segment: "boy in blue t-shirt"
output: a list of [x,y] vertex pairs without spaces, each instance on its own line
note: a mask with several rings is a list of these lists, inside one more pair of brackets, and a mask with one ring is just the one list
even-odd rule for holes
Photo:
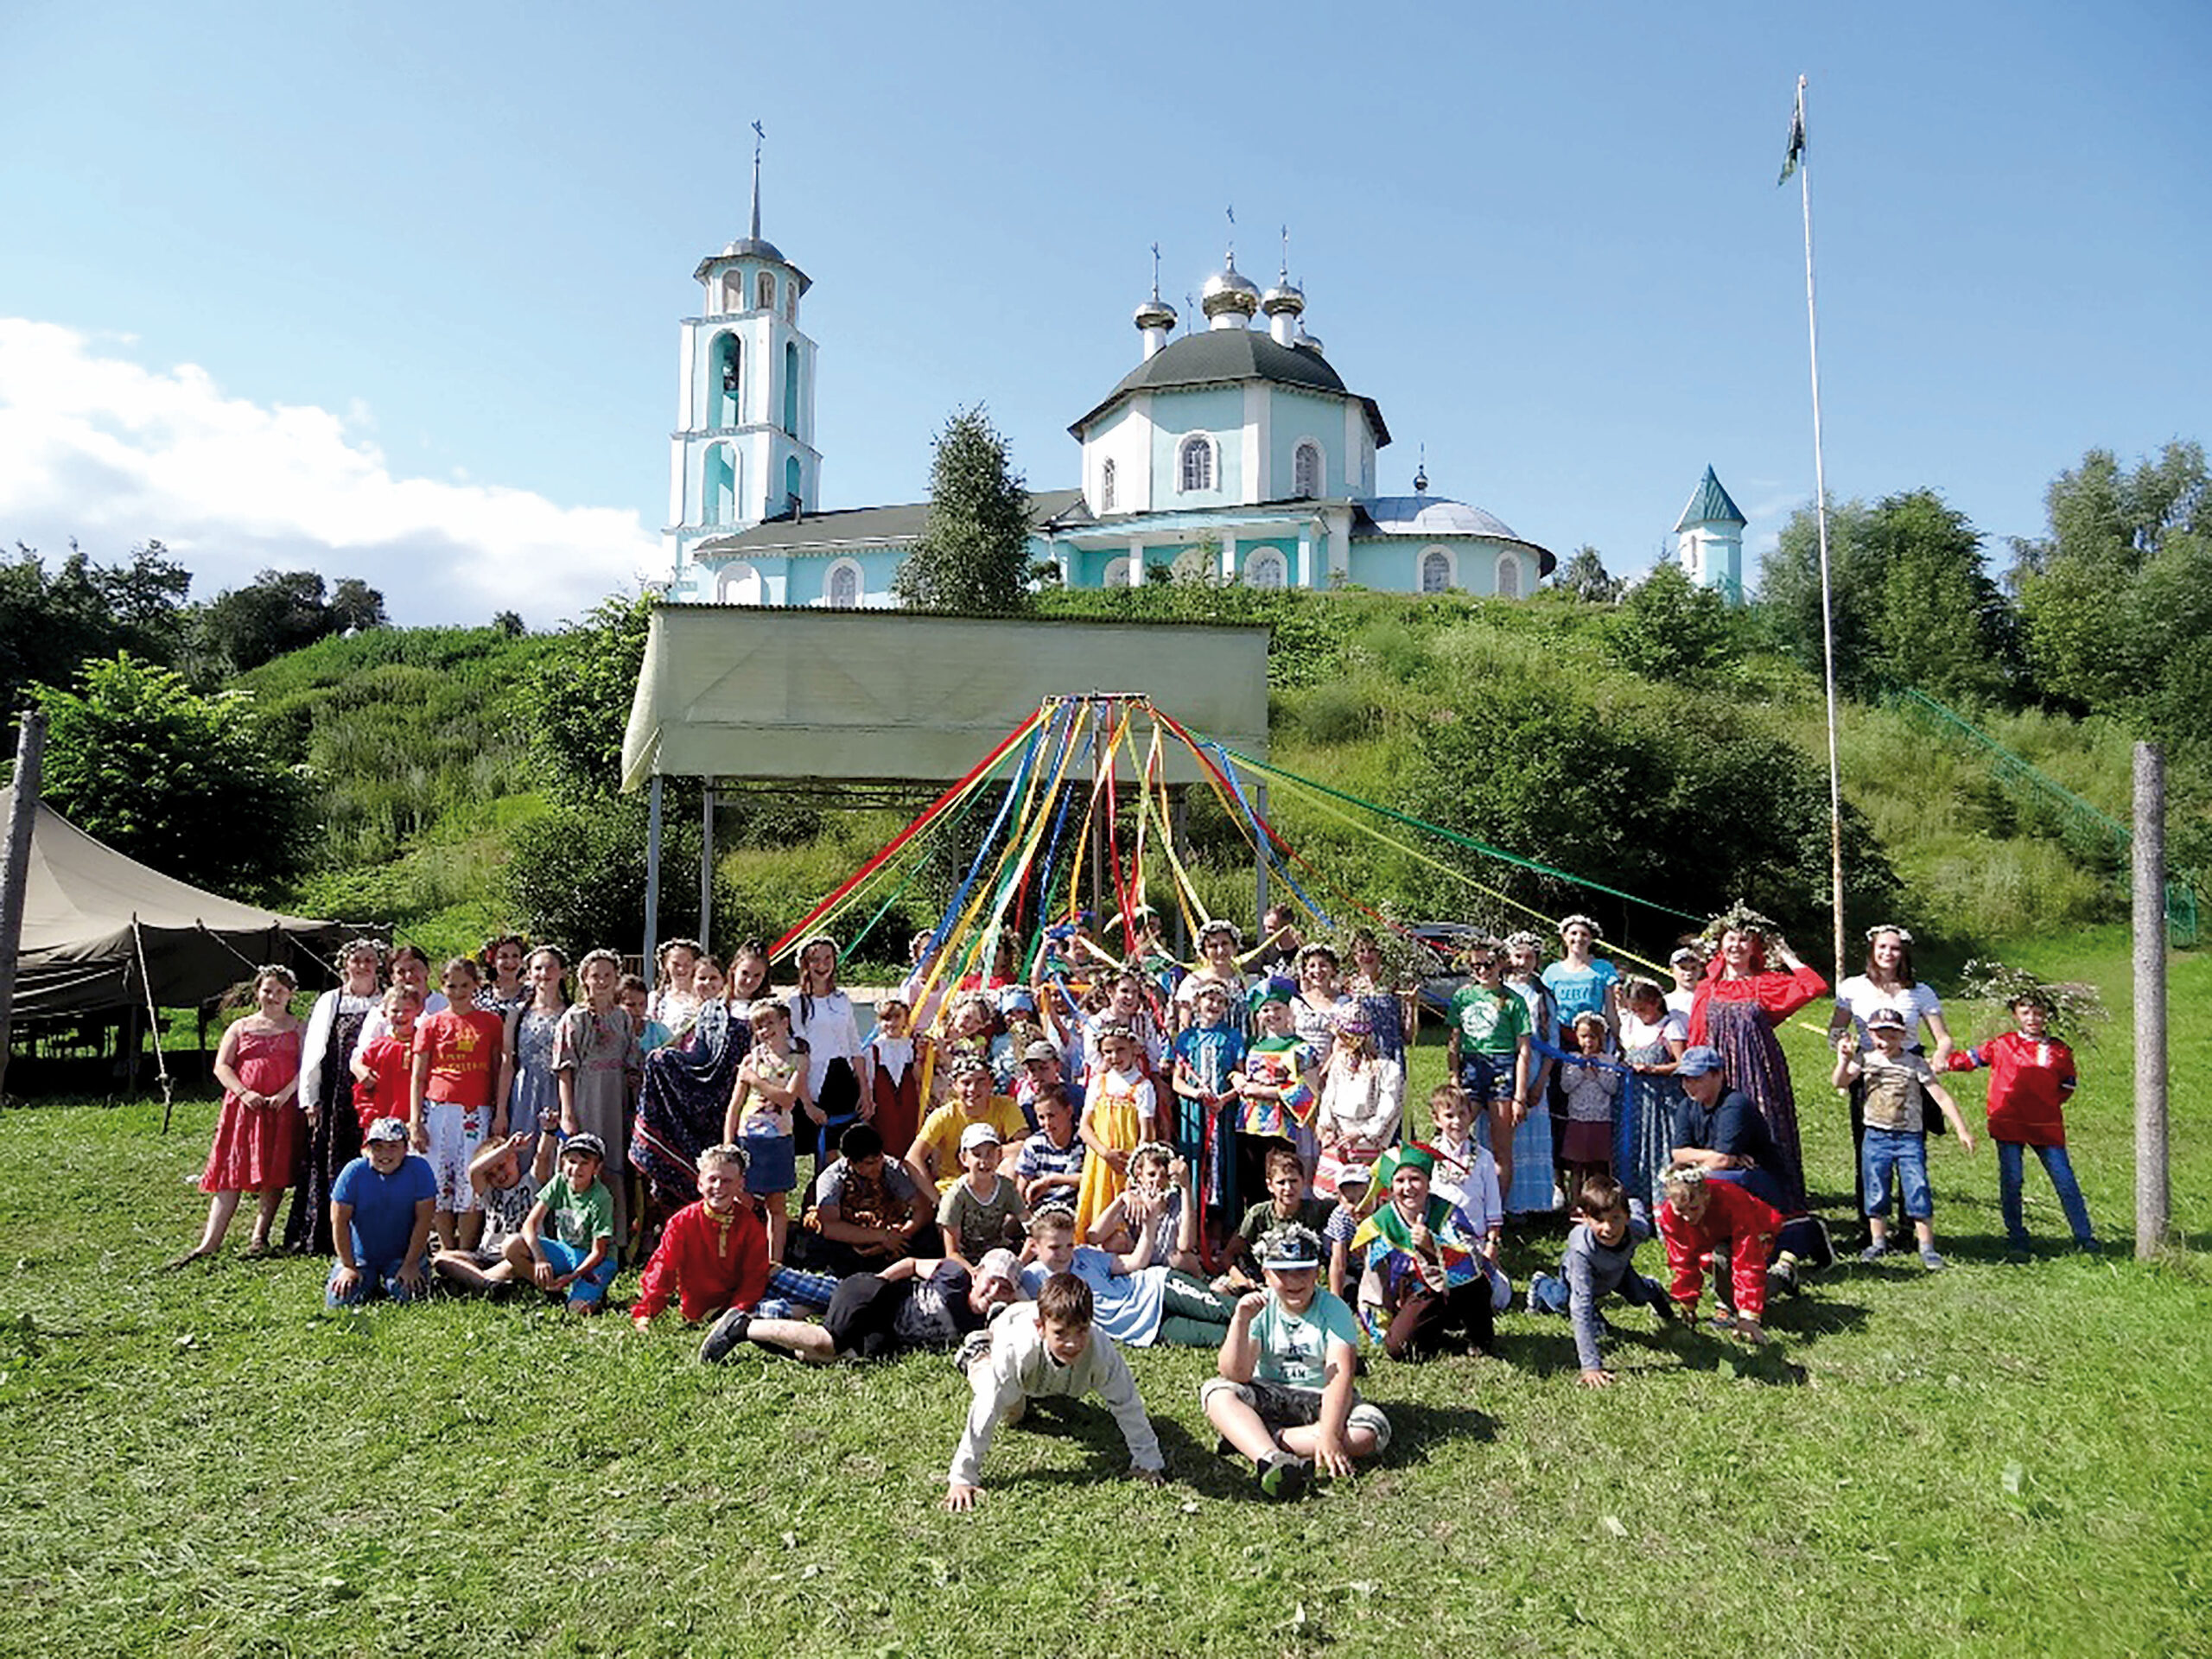
[[331,1196],[332,1231],[336,1258],[325,1290],[327,1306],[357,1306],[374,1293],[404,1302],[421,1294],[425,1284],[429,1236],[437,1195],[436,1177],[427,1160],[408,1152],[409,1130],[404,1120],[390,1116],[376,1119],[365,1133],[364,1154],[348,1163],[333,1183]]
[[1334,1478],[1351,1474],[1356,1459],[1378,1455],[1389,1444],[1391,1426],[1380,1409],[1360,1400],[1354,1385],[1358,1330],[1351,1310],[1339,1298],[1319,1287],[1320,1240],[1310,1229],[1293,1223],[1266,1234],[1257,1253],[1268,1287],[1240,1299],[1219,1354],[1217,1376],[1200,1387],[1201,1408],[1226,1445],[1252,1459],[1259,1489],[1270,1498],[1292,1498],[1304,1489],[1316,1465]]

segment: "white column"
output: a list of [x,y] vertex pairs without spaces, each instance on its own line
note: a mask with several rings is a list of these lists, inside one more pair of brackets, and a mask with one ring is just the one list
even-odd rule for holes
[[1236,557],[1237,538],[1232,535],[1224,534],[1219,557],[1219,577],[1224,582],[1235,581],[1236,574]]
[[1314,587],[1313,558],[1313,530],[1310,524],[1300,528],[1296,569],[1294,576],[1295,584],[1303,589]]
[[1133,537],[1130,541],[1128,557],[1128,587],[1140,588],[1145,582],[1144,555],[1144,544],[1141,537]]
[[1349,513],[1332,513],[1329,523],[1328,577],[1325,586],[1333,586],[1340,577],[1349,578]]

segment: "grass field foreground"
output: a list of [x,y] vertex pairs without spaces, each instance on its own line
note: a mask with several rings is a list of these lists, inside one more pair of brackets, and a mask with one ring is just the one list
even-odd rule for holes
[[[1145,1351],[1132,1362],[1166,1450],[1171,1484],[1154,1492],[1111,1478],[1126,1462],[1109,1418],[1093,1406],[1001,1433],[976,1515],[937,1510],[966,1390],[944,1358],[814,1371],[751,1356],[709,1370],[673,1316],[641,1337],[620,1317],[581,1324],[549,1307],[459,1302],[333,1316],[320,1307],[320,1263],[238,1259],[169,1276],[152,1270],[193,1236],[213,1102],[186,1104],[165,1138],[157,1106],[33,1108],[0,1117],[15,1173],[0,1194],[0,1414],[16,1447],[0,1478],[0,1653],[398,1654],[518,1645],[542,1653],[1746,1653],[2212,1652],[2212,1278],[2202,1253],[2212,1231],[2212,959],[2176,959],[2173,1117],[2175,1220],[2197,1251],[2146,1266],[2132,1260],[2125,939],[2103,932],[2016,957],[2104,987],[2120,1017],[2084,1062],[2071,1140],[2107,1255],[2075,1256],[2032,1164],[2030,1222],[2048,1248],[2030,1265],[2004,1265],[1991,1153],[1931,1152],[1948,1272],[1844,1267],[1772,1312],[1770,1349],[1656,1332],[1643,1313],[1618,1310],[1612,1390],[1579,1389],[1567,1323],[1514,1311],[1501,1319],[1500,1359],[1376,1366],[1364,1388],[1392,1415],[1397,1440],[1380,1466],[1289,1507],[1258,1502],[1243,1466],[1217,1457],[1194,1397],[1211,1355]],[[1845,1134],[1815,1031],[1789,1031],[1815,1184],[1833,1218],[1849,1203]],[[1515,1282],[1555,1260],[1560,1226],[1511,1236]],[[1991,1015],[1955,1008],[1962,1037],[1987,1034]],[[1440,1051],[1421,1050],[1413,1095],[1440,1071]],[[1960,1090],[1978,1128],[1980,1081]]]

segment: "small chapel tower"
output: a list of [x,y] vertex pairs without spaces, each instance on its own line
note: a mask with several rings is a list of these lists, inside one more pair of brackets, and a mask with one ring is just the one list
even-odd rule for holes
[[772,519],[794,518],[819,505],[819,455],[814,446],[816,344],[798,327],[798,308],[811,281],[760,235],[760,127],[756,122],[749,234],[702,260],[693,274],[703,289],[702,314],[680,322],[678,426],[671,435],[671,521],[664,533],[676,596],[701,600],[718,599],[713,572],[699,569],[692,553],[697,543]]
[[1742,569],[1742,537],[1747,523],[1709,465],[1675,527],[1677,556],[1693,583],[1718,590],[1732,603],[1743,603],[1746,598]]

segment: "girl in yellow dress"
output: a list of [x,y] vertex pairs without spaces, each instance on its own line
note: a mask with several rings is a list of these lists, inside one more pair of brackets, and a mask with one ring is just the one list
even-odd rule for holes
[[1147,1073],[1136,1034],[1128,1026],[1116,1023],[1101,1027],[1097,1037],[1102,1065],[1093,1071],[1077,1132],[1087,1150],[1077,1206],[1077,1236],[1085,1236],[1090,1225],[1106,1211],[1124,1188],[1129,1156],[1139,1145],[1159,1138],[1155,1085]]

